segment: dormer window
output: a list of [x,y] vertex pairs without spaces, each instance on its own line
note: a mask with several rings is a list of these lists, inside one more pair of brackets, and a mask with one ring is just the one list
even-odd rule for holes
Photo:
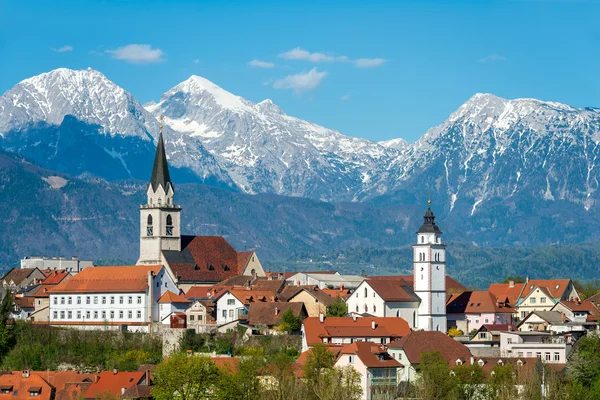
[[4,386],[0,386],[0,394],[11,394],[13,390],[13,386],[9,385],[2,385]]
[[456,365],[462,365],[463,364],[462,361],[463,360],[457,359],[456,361]]
[[484,366],[484,361],[481,359],[479,361],[478,359],[478,364],[481,368],[482,367]]
[[41,395],[42,388],[40,387],[33,387],[29,389],[29,396],[32,397],[36,397]]

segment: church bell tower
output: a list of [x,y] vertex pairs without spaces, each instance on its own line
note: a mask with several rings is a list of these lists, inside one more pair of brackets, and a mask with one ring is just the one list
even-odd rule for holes
[[163,125],[163,116],[160,120],[160,131],[156,151],[151,179],[147,186],[147,203],[140,206],[140,255],[137,264],[155,265],[164,264],[162,254],[163,250],[181,251],[180,214],[181,210],[180,206],[174,204],[174,186],[170,178],[162,131]]
[[435,217],[431,209],[431,201],[428,199],[428,208],[424,217],[424,222],[417,233],[417,243],[413,245],[414,261],[414,292],[421,300],[419,307],[417,321],[417,329],[446,332],[447,328],[446,310],[445,306],[446,300],[446,245],[442,244],[441,239],[442,232],[435,223]]

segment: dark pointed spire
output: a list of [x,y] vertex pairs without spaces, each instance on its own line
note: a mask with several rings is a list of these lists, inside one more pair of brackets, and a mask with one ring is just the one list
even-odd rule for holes
[[424,216],[424,223],[420,228],[417,233],[430,233],[443,234],[439,228],[435,223],[435,216],[431,210],[430,205],[431,207],[431,201],[432,200],[428,199],[428,208]]
[[163,136],[162,132],[163,122],[163,118],[161,115],[160,122],[160,130],[154,162],[151,180],[150,179],[150,184],[155,192],[159,185],[163,185],[162,186],[166,193],[168,190],[168,185],[172,185],[170,177],[164,144]]

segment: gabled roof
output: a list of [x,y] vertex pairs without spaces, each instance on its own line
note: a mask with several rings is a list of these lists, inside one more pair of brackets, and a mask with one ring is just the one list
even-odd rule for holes
[[181,236],[181,251],[163,251],[164,256],[180,283],[216,283],[241,274],[249,259],[255,253],[251,251],[238,253],[222,236]]
[[142,265],[136,266],[94,266],[86,268],[71,278],[64,281],[47,291],[51,294],[64,293],[118,293],[145,292],[148,288],[148,277],[149,271],[157,275],[163,267],[159,265],[150,266]]
[[287,302],[268,302],[266,303],[252,303],[249,308],[247,319],[250,326],[265,325],[269,327],[275,326],[281,324],[281,317],[284,312],[291,309],[295,317],[300,317],[304,314],[306,316],[306,312],[304,304],[300,302],[293,303]]
[[514,306],[516,305],[521,293],[525,287],[525,283],[514,283],[498,284],[490,284],[488,291],[495,295],[499,300],[504,301],[508,301],[509,305]]
[[134,385],[129,388],[121,395],[121,399],[130,399],[134,400],[143,399],[152,399],[152,386],[148,386],[147,384],[140,384],[138,385]]
[[275,293],[265,290],[231,289],[222,292],[216,297],[213,299],[217,300],[227,293],[230,293],[243,304],[246,305],[257,302],[274,302],[279,301]]
[[340,355],[347,354],[345,355],[352,354],[356,355],[367,368],[386,368],[401,367],[402,365],[388,354],[384,346],[372,342],[358,341],[351,344],[343,346],[340,351]]
[[35,270],[40,271],[36,268],[12,268],[1,280],[5,281],[10,284],[11,280],[15,285],[19,285],[25,280],[30,277],[30,276]]
[[19,308],[23,309],[30,308],[34,308],[34,303],[35,299],[34,298],[29,296],[30,297],[16,297],[13,301],[15,305],[19,306]]
[[548,280],[529,280],[526,284],[523,292],[520,298],[525,298],[529,296],[533,291],[537,287],[546,289],[548,294],[555,299],[559,299],[564,296],[571,280],[569,279],[552,279]]
[[578,301],[563,300],[563,301],[558,302],[562,305],[568,309],[574,312],[586,312],[590,314],[594,314],[598,315],[598,309],[591,301],[587,300],[583,301],[584,302]]
[[[478,358],[474,360],[475,364],[482,365],[481,366],[486,377],[489,377],[494,369],[499,366],[504,366],[510,364],[513,366],[513,370],[517,372],[520,379],[525,379],[533,377],[534,371],[538,362],[542,362],[538,358],[514,357],[498,358],[500,357],[487,357],[485,358]],[[545,364],[550,367],[557,364]]]
[[509,306],[503,306],[493,294],[488,291],[467,291],[460,294],[453,294],[447,303],[446,308],[446,314],[479,313],[514,313],[514,309]]
[[499,332],[497,333],[504,331],[514,331],[518,330],[511,324],[484,324],[478,329],[477,333],[482,332]]
[[53,288],[56,286],[54,285],[40,285],[35,289],[37,290],[30,292],[30,297],[39,298],[47,298],[49,297],[48,290]]
[[79,399],[83,398],[83,395],[88,388],[92,385],[92,382],[76,382],[72,383],[66,383],[64,388],[56,391],[55,400],[68,400]]
[[166,291],[160,298],[158,301],[160,303],[191,303],[191,301],[187,299],[184,295],[178,294],[176,294],[171,291]]
[[332,305],[335,301],[333,298],[325,293],[317,287],[315,286],[309,288],[305,287],[300,288],[300,290],[296,291],[292,296],[288,298],[288,301],[291,300],[297,296],[302,292],[306,292],[311,296],[317,301],[327,306]]
[[[378,280],[383,280],[387,281],[394,280],[401,280],[405,281],[409,285],[414,285],[414,275],[404,275],[382,276],[375,275],[366,277],[369,281]],[[465,291],[468,289],[455,280],[451,276],[446,275],[445,279],[446,287],[447,292],[460,292]]]
[[[344,337],[357,338],[374,337],[399,338],[406,335],[410,332],[410,328],[408,324],[403,318],[397,317],[371,317],[367,318],[337,317],[325,317],[322,323],[319,317],[308,317],[303,322],[304,330],[308,346],[312,346],[319,343],[323,343],[323,338]],[[375,322],[375,329],[371,326]]]
[[518,327],[526,323],[532,315],[537,315],[537,316],[551,325],[559,325],[564,324],[565,320],[563,319],[563,315],[557,311],[533,311],[526,316],[519,324]]
[[[145,379],[145,372],[120,372],[106,371],[100,373],[99,376],[98,381],[94,383],[85,391],[84,396],[86,399],[90,398],[95,399],[99,396],[108,393],[118,396],[120,396],[122,388],[128,389],[132,386],[139,384]],[[84,271],[90,268],[88,266]]]
[[339,297],[344,300],[345,300],[352,295],[352,291],[348,289],[334,289],[324,288],[320,290],[329,296],[333,299],[336,300],[338,296]]
[[286,282],[283,280],[270,280],[263,278],[259,278],[254,281],[253,285],[253,289],[260,290],[267,290],[277,294],[281,292],[282,289],[286,286]]
[[411,364],[418,364],[422,353],[435,351],[439,351],[442,355],[445,361],[451,365],[455,365],[456,361],[460,359],[463,363],[470,359],[471,354],[468,348],[463,344],[453,339],[442,332],[434,331],[413,331],[399,340],[390,344],[387,348],[396,349],[403,349],[407,357]]
[[363,282],[368,285],[386,302],[419,302],[420,298],[413,292],[412,284],[405,283],[407,282],[402,279],[398,280],[370,280]]
[[56,285],[66,278],[70,275],[68,271],[62,270],[49,270],[50,274],[46,275],[46,273],[43,274],[47,276],[46,277],[41,283],[43,285]]

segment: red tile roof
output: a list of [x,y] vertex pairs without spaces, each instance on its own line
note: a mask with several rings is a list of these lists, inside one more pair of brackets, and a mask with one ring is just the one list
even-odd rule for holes
[[83,398],[83,395],[87,389],[91,386],[92,382],[85,382],[83,383],[67,383],[63,389],[56,391],[55,400],[72,400],[76,399],[78,400]]
[[171,291],[166,291],[160,298],[158,301],[160,303],[191,303],[191,301],[187,299],[184,295],[178,294],[176,294]]
[[509,282],[505,284],[490,284],[488,291],[494,294],[499,300],[503,301],[507,301],[511,306],[515,306],[519,298],[519,297],[525,286],[525,283],[514,283],[512,286]]
[[220,282],[226,279],[243,273],[243,270],[253,253],[252,251],[246,252],[238,252],[228,243],[226,239],[220,236],[182,236],[182,251],[163,251],[169,265],[178,278],[179,282]]
[[[145,372],[118,372],[106,371],[100,373],[99,376],[98,381],[94,383],[85,391],[84,396],[86,399],[90,398],[95,399],[104,394],[111,394],[116,396],[120,396],[122,392],[122,388],[128,389],[132,386],[142,383],[146,375]],[[94,267],[89,267],[83,270],[85,271]]]
[[385,301],[390,302],[419,302],[420,300],[413,291],[412,284],[408,284],[403,279],[395,280],[369,280],[365,282]]
[[411,364],[418,364],[422,353],[435,351],[439,351],[447,362],[454,367],[456,360],[460,359],[463,363],[470,360],[471,354],[468,348],[463,344],[453,339],[442,332],[434,331],[413,331],[399,340],[390,344],[388,347],[392,349],[403,349],[407,357]]
[[34,308],[34,303],[35,299],[33,297],[29,296],[30,297],[18,297],[13,300],[14,303],[22,309],[29,308]]
[[35,291],[31,292],[31,296],[29,297],[40,298],[47,298],[49,297],[48,290],[53,288],[56,286],[54,285],[39,285]]
[[[366,278],[371,281],[372,280],[382,280],[386,281],[395,280],[404,280],[409,286],[414,284],[414,275],[406,275],[384,276],[375,276],[367,276]],[[459,292],[467,290],[467,288],[449,276],[446,276],[446,290],[449,292]]]
[[51,273],[47,274],[46,273],[46,271],[41,271],[47,276],[46,277],[41,283],[41,284],[46,285],[56,285],[69,276],[69,273],[64,270],[46,270]]
[[265,325],[269,327],[278,326],[281,322],[281,317],[284,312],[291,309],[294,315],[295,316],[301,318],[301,319],[307,315],[304,303],[298,302],[291,303],[287,302],[268,302],[266,303],[252,303],[249,307],[247,319],[250,326]]
[[6,281],[8,284],[11,280],[15,285],[19,285],[31,275],[34,271],[39,270],[36,268],[25,268],[23,269],[19,268],[14,268],[4,275],[1,280]]
[[[41,400],[50,400],[52,397],[52,387],[48,382],[38,375],[34,374],[30,374],[29,377],[23,377],[21,372],[17,370],[17,372],[0,375],[0,387],[10,390],[10,394],[0,394],[0,399],[14,399],[16,400],[33,398]],[[32,390],[40,391],[38,396],[28,396]]]
[[231,373],[235,373],[239,370],[239,366],[241,361],[241,359],[237,357],[224,356],[210,357],[210,359],[222,372]]
[[520,298],[526,298],[537,287],[539,287],[547,290],[551,297],[558,299],[562,298],[566,293],[565,293],[571,281],[570,279],[554,279],[550,280],[530,280],[525,284],[526,286]]
[[[410,328],[407,322],[403,319],[399,317],[358,317],[355,319],[351,317],[325,317],[324,322],[320,322],[320,317],[308,317],[303,322],[304,330],[308,346],[312,346],[319,343],[323,343],[323,338],[342,337],[357,337],[355,338],[371,337],[399,338],[406,335],[410,332]],[[375,329],[372,329],[372,322],[375,322]]]
[[325,288],[320,290],[322,291],[322,292],[328,295],[335,300],[338,296],[345,300],[349,297],[350,297],[352,293],[351,290],[347,289],[333,289]]
[[48,290],[49,293],[98,293],[102,292],[109,293],[140,292],[145,292],[148,288],[148,273],[152,272],[157,275],[163,267],[159,265],[149,266],[142,265],[138,266],[95,266],[86,268],[74,276],[62,282],[53,288]]
[[272,302],[279,301],[275,293],[267,290],[239,289],[231,289],[221,292],[215,298],[214,296],[211,298],[217,299],[221,297],[228,292],[232,294],[235,297],[242,303],[246,305],[256,302]]
[[451,314],[460,313],[514,313],[514,309],[512,307],[502,305],[494,295],[487,291],[467,291],[460,294],[453,294],[447,303],[446,308],[446,313]]
[[340,355],[345,354],[355,354],[367,368],[384,368],[401,367],[402,365],[388,354],[384,346],[372,342],[358,341],[351,344],[343,346],[340,351]]

